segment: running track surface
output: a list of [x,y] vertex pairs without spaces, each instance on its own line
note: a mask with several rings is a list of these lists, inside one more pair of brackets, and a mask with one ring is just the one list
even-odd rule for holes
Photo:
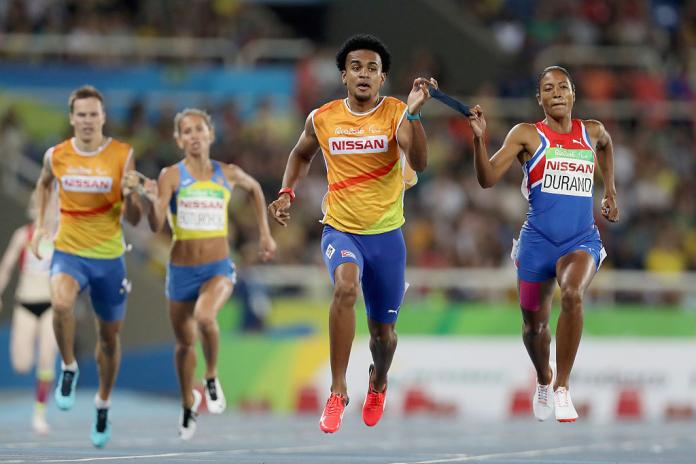
[[62,412],[49,404],[48,419],[54,429],[49,436],[35,437],[30,427],[32,400],[30,391],[0,393],[0,463],[187,463],[191,462],[257,464],[290,463],[314,464],[422,464],[479,462],[494,463],[552,463],[569,464],[600,463],[696,463],[696,434],[693,422],[653,422],[598,424],[588,421],[573,424],[539,423],[530,418],[504,422],[483,422],[465,418],[403,417],[387,410],[383,419],[374,429],[362,424],[359,401],[354,400],[345,415],[342,428],[337,434],[327,435],[318,430],[318,416],[228,413],[218,416],[200,415],[196,437],[190,442],[182,442],[177,438],[178,400],[123,392],[114,394],[111,417],[113,429],[112,441],[100,451],[91,446],[88,435],[93,413],[93,391],[78,390],[78,401],[71,412]]

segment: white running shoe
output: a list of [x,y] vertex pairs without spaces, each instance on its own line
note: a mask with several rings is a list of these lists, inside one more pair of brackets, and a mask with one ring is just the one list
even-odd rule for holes
[[550,361],[549,366],[552,372],[552,377],[551,382],[547,385],[536,384],[536,389],[533,396],[532,403],[534,416],[540,421],[544,421],[550,417],[554,410],[553,385],[555,380],[556,370],[555,363],[551,362]]
[[226,402],[223,390],[222,391],[221,385],[217,377],[211,379],[204,379],[204,390],[206,401],[206,405],[209,412],[213,414],[220,414],[226,410]]
[[202,396],[197,390],[193,390],[194,403],[190,409],[183,409],[180,415],[179,424],[179,435],[182,440],[190,440],[194,435],[197,427],[196,422],[198,409],[202,400]]
[[562,422],[575,422],[578,417],[578,415],[573,405],[569,391],[566,387],[559,387],[554,393],[555,416],[557,421]]
[[51,431],[50,427],[46,421],[45,416],[45,411],[41,408],[35,408],[32,419],[32,427],[35,433],[39,435],[46,435]]

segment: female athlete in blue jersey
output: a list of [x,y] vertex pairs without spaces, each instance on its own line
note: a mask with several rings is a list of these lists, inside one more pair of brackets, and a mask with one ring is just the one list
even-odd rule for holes
[[[545,420],[554,412],[559,422],[574,422],[578,417],[569,394],[569,378],[581,337],[583,322],[582,302],[584,294],[605,255],[594,219],[592,196],[595,162],[603,173],[605,190],[601,212],[608,221],[615,222],[619,219],[614,178],[612,140],[600,121],[572,119],[571,114],[575,98],[575,89],[568,71],[558,66],[545,68],[539,77],[536,97],[545,114],[544,120],[535,124],[521,123],[512,128],[500,149],[489,159],[484,141],[486,123],[481,106],[475,106],[469,119],[474,135],[475,168],[480,185],[485,188],[493,187],[517,158],[524,170],[523,193],[529,201],[529,210],[518,240],[514,242],[512,257],[517,267],[519,295],[524,324],[523,340],[537,373],[537,386],[533,400],[534,415],[540,420]],[[561,311],[556,332],[556,350],[557,372],[549,364],[550,341],[549,318],[556,281],[561,289]]]

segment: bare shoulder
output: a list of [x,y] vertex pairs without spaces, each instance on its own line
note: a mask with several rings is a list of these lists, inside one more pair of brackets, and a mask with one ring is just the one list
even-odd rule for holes
[[539,137],[535,125],[527,122],[523,122],[515,125],[509,132],[507,138],[512,141],[520,143],[526,145],[531,145],[539,141]]
[[536,134],[537,132],[536,126],[532,123],[526,122],[522,122],[517,124],[512,128],[510,132],[516,131],[522,133],[529,133]]
[[312,136],[317,135],[315,134],[314,119],[315,115],[320,111],[316,109],[311,112],[308,115],[305,122],[304,131],[307,135],[311,135]]
[[176,164],[162,168],[159,175],[159,181],[166,183],[178,183],[180,176],[180,172]]
[[15,230],[11,238],[10,242],[10,246],[22,247],[26,245],[29,241],[29,235],[28,233],[29,225],[23,225]]
[[609,135],[604,126],[600,121],[592,119],[584,120],[583,119],[583,123],[586,129],[590,139],[596,142],[602,142],[604,145],[609,139]]
[[596,133],[600,132],[605,130],[603,125],[600,121],[593,119],[588,119],[582,121],[587,130],[592,134],[593,132]]
[[30,227],[31,227],[28,223],[17,228],[14,233],[13,236],[24,236],[24,237],[28,236],[28,232]]
[[599,127],[603,127],[603,125],[599,120],[591,119],[585,119],[587,120],[582,120],[583,124],[589,129],[591,127],[595,127],[593,128]]
[[219,164],[223,173],[228,177],[233,176],[240,172],[241,168],[237,165],[232,163],[224,163],[220,162]]

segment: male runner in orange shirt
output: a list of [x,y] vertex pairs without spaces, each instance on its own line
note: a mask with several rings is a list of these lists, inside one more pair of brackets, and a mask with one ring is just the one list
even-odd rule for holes
[[330,102],[310,114],[297,144],[290,154],[278,199],[269,205],[270,214],[282,225],[288,224],[290,206],[295,196],[294,190],[300,178],[307,174],[312,159],[321,149],[327,168],[328,191],[324,200],[322,253],[335,288],[329,318],[332,381],[331,392],[320,421],[321,431],[332,433],[339,429],[345,407],[348,403],[346,371],[355,330],[354,305],[361,285],[365,299],[373,363],[369,369],[369,387],[363,406],[363,419],[367,426],[375,426],[382,416],[386,397],[387,375],[397,344],[395,325],[404,294],[406,253],[401,227],[404,222],[403,199],[406,186],[413,183],[413,169],[420,172],[427,166],[427,149],[425,132],[420,121],[420,109],[429,97],[429,86],[438,86],[434,79],[416,78],[406,104],[394,98],[379,95],[390,67],[390,55],[382,41],[370,35],[356,35],[345,41],[336,58],[342,81],[347,89],[347,98]]
[[55,184],[59,190],[60,219],[51,266],[51,304],[53,311],[53,327],[62,358],[62,370],[55,392],[56,405],[63,410],[71,409],[75,400],[75,389],[79,373],[74,351],[74,335],[75,329],[74,304],[79,293],[89,286],[98,325],[98,339],[96,353],[99,375],[99,390],[95,398],[96,418],[91,431],[91,440],[95,447],[103,447],[110,438],[111,427],[108,418],[109,399],[117,374],[120,362],[120,347],[119,334],[125,314],[125,300],[130,287],[126,277],[124,255],[125,250],[121,220],[123,214],[131,224],[137,224],[141,214],[138,196],[132,189],[123,187],[121,181],[126,171],[135,169],[132,147],[104,135],[105,114],[102,95],[94,87],[84,86],[74,91],[69,98],[70,122],[74,129],[74,136],[47,150],[42,171],[36,189],[39,212],[32,241],[32,251],[40,258],[38,246],[42,238],[46,236],[44,217],[51,191]]

